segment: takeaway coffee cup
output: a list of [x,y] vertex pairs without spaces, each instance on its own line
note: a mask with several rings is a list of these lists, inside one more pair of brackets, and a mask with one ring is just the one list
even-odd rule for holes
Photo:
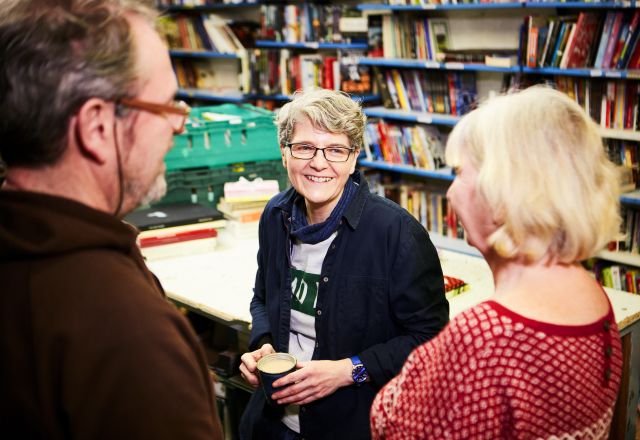
[[295,357],[287,353],[272,353],[261,358],[257,363],[257,367],[262,388],[265,394],[267,402],[271,405],[277,405],[277,402],[272,399],[271,395],[280,388],[278,387],[273,388],[273,382],[282,377],[295,370],[297,362]]

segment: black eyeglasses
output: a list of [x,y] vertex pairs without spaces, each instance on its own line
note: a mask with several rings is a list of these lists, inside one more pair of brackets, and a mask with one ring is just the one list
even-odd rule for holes
[[162,104],[154,103],[137,99],[130,99],[124,98],[118,101],[118,105],[139,110],[145,111],[162,116],[169,122],[172,127],[175,135],[183,132],[185,124],[191,110],[191,109],[184,101],[174,101],[170,104]]
[[346,162],[349,158],[351,154],[355,149],[344,146],[330,146],[323,148],[319,148],[312,144],[306,143],[287,143],[286,146],[290,149],[292,157],[304,160],[310,160],[314,158],[318,151],[322,151],[325,159],[330,162]]

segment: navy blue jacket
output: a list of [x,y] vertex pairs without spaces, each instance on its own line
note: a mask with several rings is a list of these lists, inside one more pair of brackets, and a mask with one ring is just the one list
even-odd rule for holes
[[[304,406],[300,414],[302,436],[307,439],[370,439],[369,413],[372,402],[378,390],[399,372],[410,352],[419,345],[437,335],[449,320],[449,306],[444,294],[443,276],[436,251],[425,229],[406,211],[387,199],[370,193],[366,183],[357,171],[352,177],[359,185],[358,191],[345,211],[342,222],[323,262],[316,308],[316,346],[312,360],[337,360],[359,355],[372,380],[362,385],[340,388],[333,394]],[[272,343],[276,351],[287,352],[288,348],[292,297],[290,263],[291,239],[289,233],[291,210],[297,192],[292,188],[274,197],[268,204],[260,221],[258,264],[254,293],[251,303],[252,325],[249,347],[253,351],[266,342]],[[252,432],[262,417],[281,418],[281,412],[266,409],[263,392],[254,392],[241,422],[241,436],[245,439],[263,437]]]

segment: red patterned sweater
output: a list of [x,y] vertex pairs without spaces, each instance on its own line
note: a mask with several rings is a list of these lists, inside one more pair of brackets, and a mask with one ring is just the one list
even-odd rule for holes
[[620,338],[611,308],[607,315],[593,324],[577,326],[554,325],[528,319],[509,310],[494,301],[487,301],[460,314],[433,340],[419,347],[410,355],[401,372],[379,392],[372,406],[371,425],[374,439],[417,439],[426,438],[443,439],[607,439],[620,379],[622,362]]

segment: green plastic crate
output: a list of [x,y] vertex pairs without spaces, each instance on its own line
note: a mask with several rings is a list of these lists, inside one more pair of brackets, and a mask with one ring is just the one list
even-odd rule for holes
[[242,176],[250,180],[260,177],[265,180],[276,179],[281,191],[287,188],[289,184],[287,173],[280,160],[258,162],[239,163],[221,167],[180,170],[167,173],[167,195],[155,205],[184,202],[189,202],[203,204],[217,205],[219,199],[223,194],[224,183],[236,181]]
[[[184,133],[174,136],[174,148],[165,156],[165,161],[168,171],[202,167],[216,167],[235,163],[260,161],[278,159],[281,155],[277,139],[277,132],[273,112],[247,104],[225,104],[223,105],[193,108]],[[224,121],[208,121],[203,114],[210,113],[225,115],[231,119]]]

